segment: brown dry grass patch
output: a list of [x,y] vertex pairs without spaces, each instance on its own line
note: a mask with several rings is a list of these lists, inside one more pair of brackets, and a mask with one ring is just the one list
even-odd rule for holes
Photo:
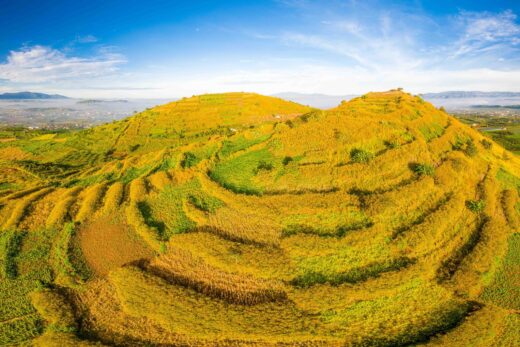
[[78,233],[78,240],[85,260],[94,273],[99,276],[105,276],[111,270],[119,267],[125,264],[142,259],[148,259],[154,256],[154,252],[140,240],[130,227],[117,216],[102,216],[81,227]]
[[266,302],[281,301],[286,300],[287,296],[281,284],[277,282],[254,277],[250,275],[228,273],[206,263],[201,258],[194,256],[188,251],[177,250],[173,249],[169,254],[154,259],[147,267],[147,270],[171,283],[185,286],[212,297],[221,299],[232,303],[248,305],[252,305]]

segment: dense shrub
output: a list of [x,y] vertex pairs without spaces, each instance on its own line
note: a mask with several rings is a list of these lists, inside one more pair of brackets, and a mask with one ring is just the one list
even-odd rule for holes
[[214,197],[200,193],[195,193],[190,195],[189,195],[188,199],[195,207],[205,212],[214,213],[216,210],[224,205],[222,201]]
[[477,148],[474,143],[473,140],[469,139],[464,150],[464,152],[465,154],[471,157],[476,155],[477,153]]
[[395,138],[391,139],[384,141],[384,145],[388,148],[393,149],[398,148],[400,145],[399,140]]
[[356,163],[367,163],[374,158],[374,154],[370,152],[363,149],[355,148],[351,150],[350,154],[351,162]]
[[258,163],[257,168],[258,171],[263,170],[269,171],[273,169],[274,167],[272,163],[265,161],[264,162],[263,160]]
[[479,200],[470,200],[466,201],[466,205],[468,209],[475,213],[479,213],[482,212],[485,206],[485,201],[481,199]]
[[461,151],[464,153],[468,156],[472,157],[476,155],[478,151],[473,140],[470,137],[466,140],[462,140],[458,138],[452,147],[454,151],[455,150]]
[[433,176],[435,173],[435,169],[432,165],[426,164],[412,163],[410,166],[412,171],[418,175],[421,176]]
[[20,251],[22,242],[26,235],[26,231],[11,231],[11,234],[6,245],[5,250],[4,271],[6,278],[13,279],[17,277],[18,271],[15,259]]
[[482,139],[481,142],[482,146],[486,149],[491,149],[492,147],[492,142],[486,139]]
[[196,155],[190,152],[186,152],[185,154],[184,152],[184,157],[181,163],[181,166],[184,168],[189,168],[195,166],[199,161],[199,160]]

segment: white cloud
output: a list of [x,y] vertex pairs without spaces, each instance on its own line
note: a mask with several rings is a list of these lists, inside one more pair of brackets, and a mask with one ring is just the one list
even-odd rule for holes
[[3,79],[18,83],[40,83],[53,82],[74,79],[82,79],[108,75],[115,73],[120,65],[126,62],[125,57],[117,53],[103,52],[97,56],[85,58],[80,57],[68,56],[58,50],[43,46],[32,46],[16,51],[10,51],[6,62],[0,64],[0,79]]
[[466,25],[465,38],[469,40],[489,41],[493,41],[501,39],[506,39],[520,34],[520,26],[515,22],[517,17],[513,12],[509,10],[498,14],[482,13],[462,12],[460,18]]
[[[462,28],[462,35],[455,44],[458,48],[453,55],[454,57],[469,55],[479,54],[491,51],[502,53],[507,53],[507,51],[513,49],[520,38],[520,25],[516,23],[517,16],[513,12],[508,10],[497,14],[485,12],[461,12],[457,18],[459,26]],[[506,48],[506,52],[502,51]]]
[[330,26],[336,29],[347,33],[353,35],[359,35],[362,31],[363,30],[361,25],[356,21],[350,20],[331,21],[323,20],[322,24]]
[[406,90],[416,93],[444,91],[448,89],[457,90],[471,90],[496,91],[517,90],[518,81],[520,81],[520,71],[499,71],[487,68],[460,70],[435,69],[429,70],[424,69],[411,71],[401,70],[390,70],[382,73],[359,67],[322,66],[316,65],[304,65],[286,69],[268,69],[257,71],[237,71],[218,76],[210,76],[203,80],[182,81],[199,92],[207,92],[212,90],[225,91],[240,89],[269,93],[292,91],[308,93],[319,92],[330,94],[352,94],[385,90],[403,86]]

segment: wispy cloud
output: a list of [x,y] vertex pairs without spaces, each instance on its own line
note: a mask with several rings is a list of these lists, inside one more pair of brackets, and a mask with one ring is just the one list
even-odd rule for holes
[[487,12],[480,13],[470,12],[461,12],[459,18],[465,25],[466,29],[464,35],[464,39],[473,41],[488,42],[507,39],[514,37],[520,34],[520,26],[516,22],[517,16],[512,11],[508,10],[501,13],[495,14]]
[[59,50],[44,46],[37,45],[10,52],[5,63],[0,63],[0,78],[11,82],[26,83],[43,83],[83,78],[91,78],[115,73],[118,69],[120,65],[126,62],[125,57],[120,54],[111,52],[102,52],[95,56],[86,57],[69,56]]
[[390,69],[412,69],[417,67],[424,61],[417,53],[416,39],[410,31],[406,31],[394,26],[388,14],[381,14],[368,24],[364,24],[352,19],[328,20],[321,21],[323,28],[316,28],[313,33],[303,32],[284,32],[279,37],[280,41],[286,44],[301,46],[324,51],[348,58],[351,60],[342,62],[346,65],[363,67],[383,74]]
[[77,36],[74,42],[81,43],[94,43],[98,41],[98,38],[92,35],[87,35],[83,36]]
[[[450,21],[441,17],[436,18],[417,12],[409,12],[392,9],[382,11],[374,11],[366,15],[361,15],[357,12],[340,15],[327,15],[331,18],[321,18],[320,26],[313,26],[306,30],[281,32],[276,38],[285,45],[294,45],[311,49],[325,51],[333,55],[349,58],[342,62],[347,66],[357,66],[369,69],[382,74],[397,70],[412,73],[416,71],[439,69],[453,70],[486,68],[495,69],[505,69],[520,68],[520,66],[506,65],[505,62],[520,62],[520,26],[517,22],[517,16],[510,10],[498,13],[462,11]],[[360,9],[365,12],[367,8]]]
[[324,20],[323,19],[322,24],[333,27],[339,30],[353,35],[360,35],[363,29],[362,26],[358,21],[352,20],[346,20],[332,21]]
[[372,67],[370,61],[359,54],[358,50],[355,46],[351,45],[344,41],[338,41],[319,35],[313,35],[298,33],[293,33],[289,32],[281,35],[280,38],[283,43],[301,46],[316,49],[323,50],[344,56],[350,58],[358,64],[362,66]]
[[457,49],[453,54],[454,57],[461,57],[471,55],[496,53],[499,55],[507,54],[520,49],[520,25],[516,23],[517,16],[510,10],[499,13],[479,12],[461,12],[457,18],[458,24],[462,29],[462,33],[460,37],[456,42]]

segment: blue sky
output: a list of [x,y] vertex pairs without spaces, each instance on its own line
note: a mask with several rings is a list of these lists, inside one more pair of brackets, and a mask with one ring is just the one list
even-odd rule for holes
[[351,94],[402,87],[414,93],[449,90],[520,91],[520,1],[341,1],[283,0],[261,1],[96,1],[57,1],[0,0],[0,91],[28,90],[59,93],[79,97],[119,97],[168,98],[209,92],[248,91],[270,94],[289,91],[306,93]]

